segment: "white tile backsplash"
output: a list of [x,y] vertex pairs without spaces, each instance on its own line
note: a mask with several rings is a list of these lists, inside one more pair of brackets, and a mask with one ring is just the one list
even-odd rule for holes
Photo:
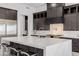
[[50,31],[42,30],[43,31],[38,30],[40,31],[34,31],[34,34],[40,34],[45,35],[50,33]]
[[65,36],[79,36],[79,31],[64,31],[63,34]]
[[[63,36],[79,36],[79,31],[63,31]],[[40,31],[35,31],[34,35],[35,34],[40,34],[45,35],[50,34],[50,33],[49,29],[48,31],[44,30]]]

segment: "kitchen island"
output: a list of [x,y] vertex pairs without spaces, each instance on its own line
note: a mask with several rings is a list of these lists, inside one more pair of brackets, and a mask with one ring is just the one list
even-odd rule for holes
[[76,53],[79,53],[79,36],[77,35],[63,35],[58,37],[61,39],[73,40],[72,41],[72,51]]
[[[71,56],[72,54],[72,42],[73,41],[64,39],[54,38],[46,38],[32,37],[25,36],[23,37],[7,37],[1,38],[1,43],[5,43],[10,44],[10,42],[17,43],[21,45],[27,46],[31,47],[29,50],[33,47],[34,48],[32,51],[34,50],[35,51],[34,49],[36,48],[38,49],[36,50],[40,53],[42,53],[42,55],[37,54],[39,55],[37,56]],[[1,45],[2,56],[3,54],[4,50],[3,52],[3,48]],[[8,52],[10,52],[9,50]],[[25,48],[26,48],[26,47],[25,46]],[[40,51],[38,51],[38,50],[39,50]]]

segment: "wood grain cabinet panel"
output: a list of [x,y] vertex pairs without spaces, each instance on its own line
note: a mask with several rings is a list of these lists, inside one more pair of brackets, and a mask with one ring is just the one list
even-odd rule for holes
[[72,27],[71,22],[70,15],[65,15],[64,18],[64,30],[71,30],[71,25]]
[[36,30],[48,30],[48,27],[46,21],[47,16],[47,12],[45,11],[41,11],[43,12],[38,12],[33,14],[33,20],[34,18],[33,23],[33,29]]
[[77,29],[77,14],[72,14],[70,15],[71,19],[71,30],[76,31]]
[[76,20],[77,16],[76,14],[66,14],[68,15],[64,15],[64,30],[70,30],[74,31],[77,30],[77,18]]
[[77,15],[77,29],[79,32],[79,12]]
[[72,51],[77,52],[79,52],[79,39],[72,39]]
[[[65,23],[64,22],[65,30],[75,31],[79,31],[79,4],[74,4],[76,5],[66,6],[64,8],[64,21]],[[71,29],[69,29],[70,26]],[[68,20],[69,20],[69,21],[68,22]],[[70,24],[69,25],[69,23],[70,23]]]
[[34,29],[39,30],[45,30],[45,22],[46,18],[40,18],[38,19],[34,19]]

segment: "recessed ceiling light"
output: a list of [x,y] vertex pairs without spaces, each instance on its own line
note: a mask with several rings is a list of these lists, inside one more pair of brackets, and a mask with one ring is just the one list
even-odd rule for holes
[[52,3],[51,5],[52,7],[56,7],[56,3]]

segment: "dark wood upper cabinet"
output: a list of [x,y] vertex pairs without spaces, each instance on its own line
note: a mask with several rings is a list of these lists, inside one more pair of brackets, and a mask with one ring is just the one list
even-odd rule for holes
[[40,30],[38,29],[42,30],[46,30],[47,29],[46,25],[47,26],[45,22],[47,17],[47,11],[41,11],[43,12],[38,12],[33,14],[33,26],[34,24],[33,29],[36,30]]
[[0,8],[0,19],[8,19],[13,20],[17,20],[17,11],[15,10],[5,8],[1,7]]
[[44,17],[48,18],[47,17],[47,12],[44,12]]
[[45,17],[44,16],[43,13],[40,13],[41,18]]
[[33,19],[36,19],[36,16],[38,15],[34,14],[33,15]]
[[76,7],[71,7],[70,9],[70,13],[76,13]]
[[69,14],[69,8],[65,8],[67,9],[64,9],[64,15],[67,14]]
[[76,26],[77,22],[76,24],[77,19],[76,21],[77,15],[75,14],[68,14],[64,16],[64,30],[74,31],[77,30],[77,24]]
[[33,14],[33,19],[45,18],[47,18],[47,11],[41,11],[43,12],[38,12]]
[[75,4],[77,5],[65,6],[64,9],[64,30],[67,30],[70,31],[68,30],[73,31],[79,31],[79,4]]
[[77,25],[77,29],[79,32],[79,13],[77,13],[77,18],[76,25],[77,23],[76,27]]
[[79,5],[77,8],[77,12],[79,12]]

